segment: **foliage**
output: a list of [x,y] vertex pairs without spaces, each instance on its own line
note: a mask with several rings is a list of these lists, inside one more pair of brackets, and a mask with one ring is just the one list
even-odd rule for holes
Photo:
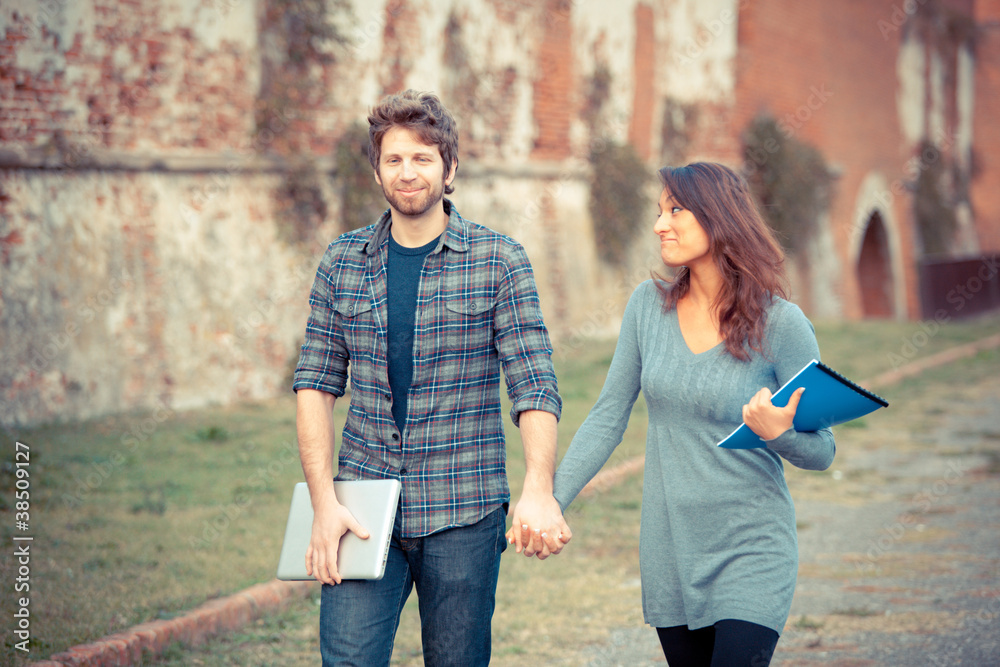
[[605,106],[611,95],[612,83],[612,73],[606,63],[599,61],[595,66],[594,72],[590,78],[584,106],[581,114],[592,135],[598,134],[602,131],[605,121],[603,117]]
[[384,196],[373,175],[373,170],[368,157],[369,136],[367,126],[361,122],[355,122],[345,132],[337,144],[335,157],[336,161],[336,174],[341,190],[341,203],[340,220],[341,230],[345,232],[373,224],[386,207]]
[[212,441],[218,441],[220,442],[228,440],[229,434],[226,428],[215,425],[211,425],[198,431],[195,435],[198,440],[211,442]]
[[[911,184],[914,193],[913,212],[924,255],[947,254],[958,226],[955,205],[969,202],[969,185],[974,167],[964,168],[955,162],[944,159],[941,149],[925,137],[917,147],[918,155],[912,162],[918,164],[919,170]],[[941,0],[922,0],[914,5],[913,11],[907,11],[902,26],[904,39],[920,40],[924,49],[941,59],[944,72],[954,72],[959,67],[957,59],[963,49],[976,51],[977,31],[975,18],[965,11]]]
[[919,231],[925,255],[946,253],[957,227],[957,219],[954,207],[948,192],[949,173],[941,151],[928,140],[923,140],[919,147],[919,170],[914,187],[913,207],[915,220]]
[[[261,30],[261,50],[262,72],[261,91],[258,102],[256,124],[259,132],[269,124],[274,117],[285,118],[291,115],[300,107],[322,105],[322,101],[323,88],[316,79],[322,68],[336,62],[338,49],[350,43],[345,31],[354,20],[348,0],[265,0]],[[297,152],[297,146],[288,146],[291,152]]]
[[348,44],[347,29],[354,19],[349,0],[265,0],[261,25],[261,90],[256,106],[256,144],[262,148],[286,157],[286,170],[275,194],[277,202],[276,223],[289,242],[306,242],[327,216],[327,205],[322,188],[324,177],[310,151],[311,136],[295,127],[295,119],[326,105],[327,87],[324,82],[326,68],[336,62],[338,49]]
[[687,161],[687,156],[691,141],[691,133],[690,129],[698,120],[698,105],[690,103],[682,103],[668,96],[664,102],[664,112],[661,133],[662,146],[661,161],[664,165],[681,166]]
[[323,193],[321,172],[313,161],[301,161],[286,172],[275,194],[276,204],[276,219],[286,241],[290,243],[306,243],[326,218],[328,210],[327,203]]
[[266,11],[268,19],[278,26],[278,30],[284,35],[284,47],[288,62],[297,65],[306,65],[313,62],[327,64],[335,61],[332,45],[346,43],[347,39],[342,26],[338,24],[337,17],[350,11],[350,4],[345,0],[266,0]]
[[619,266],[625,261],[629,249],[650,209],[646,188],[651,178],[650,171],[631,145],[617,143],[605,138],[609,135],[606,108],[613,86],[613,76],[606,63],[598,61],[590,79],[582,116],[587,125],[591,138],[589,160],[591,175],[589,208],[599,257],[611,266]]
[[798,140],[786,129],[782,129],[774,119],[768,116],[760,116],[754,120],[744,132],[743,139],[747,180],[760,205],[763,216],[772,227],[786,250],[792,254],[801,252],[817,232],[821,215],[829,206],[832,180],[829,170],[820,152],[814,147]]
[[939,53],[946,54],[957,44],[967,44],[974,47],[976,40],[976,20],[968,12],[951,6],[941,0],[922,0],[915,4],[913,11],[907,11],[904,30],[917,33],[936,46]]
[[590,155],[590,165],[592,170],[589,207],[599,256],[604,261],[614,266],[620,266],[626,258],[629,249],[644,221],[652,217],[652,206],[646,193],[646,189],[651,177],[650,171],[630,144],[609,143],[595,146]]

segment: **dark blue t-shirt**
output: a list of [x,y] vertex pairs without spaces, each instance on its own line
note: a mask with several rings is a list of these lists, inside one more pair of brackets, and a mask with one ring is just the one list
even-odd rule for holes
[[387,270],[387,303],[388,317],[387,330],[388,352],[387,356],[388,376],[392,397],[392,414],[400,434],[404,432],[407,410],[407,397],[413,374],[413,343],[417,300],[421,270],[425,257],[436,247],[440,237],[421,247],[409,248],[399,245],[390,234]]

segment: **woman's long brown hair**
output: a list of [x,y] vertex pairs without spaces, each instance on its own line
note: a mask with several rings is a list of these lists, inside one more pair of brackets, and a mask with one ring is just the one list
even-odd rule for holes
[[[722,336],[728,352],[737,359],[748,361],[752,350],[765,355],[764,340],[767,308],[775,296],[787,298],[783,266],[784,254],[771,229],[761,217],[745,179],[723,165],[712,163],[693,163],[683,167],[659,169],[661,181],[678,205],[692,212],[708,236],[710,250],[724,282],[714,304]],[[690,289],[690,273],[684,266],[672,280],[653,274],[665,300],[665,310],[670,311]]]

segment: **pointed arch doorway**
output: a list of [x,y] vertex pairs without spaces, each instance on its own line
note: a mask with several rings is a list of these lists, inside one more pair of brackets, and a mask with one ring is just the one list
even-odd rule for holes
[[885,225],[879,212],[874,210],[868,219],[857,262],[856,272],[861,298],[862,314],[865,319],[892,318],[895,313],[893,296],[895,291],[888,237]]

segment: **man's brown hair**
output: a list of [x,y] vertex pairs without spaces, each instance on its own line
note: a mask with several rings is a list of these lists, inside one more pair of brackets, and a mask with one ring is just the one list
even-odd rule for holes
[[[410,89],[403,92],[385,97],[372,110],[368,117],[369,126],[369,160],[374,169],[378,172],[383,137],[392,127],[404,127],[414,132],[424,144],[437,146],[444,162],[444,176],[447,177],[454,163],[457,169],[458,157],[458,137],[455,120],[436,95]],[[445,184],[444,194],[450,194],[455,190],[451,184]]]

